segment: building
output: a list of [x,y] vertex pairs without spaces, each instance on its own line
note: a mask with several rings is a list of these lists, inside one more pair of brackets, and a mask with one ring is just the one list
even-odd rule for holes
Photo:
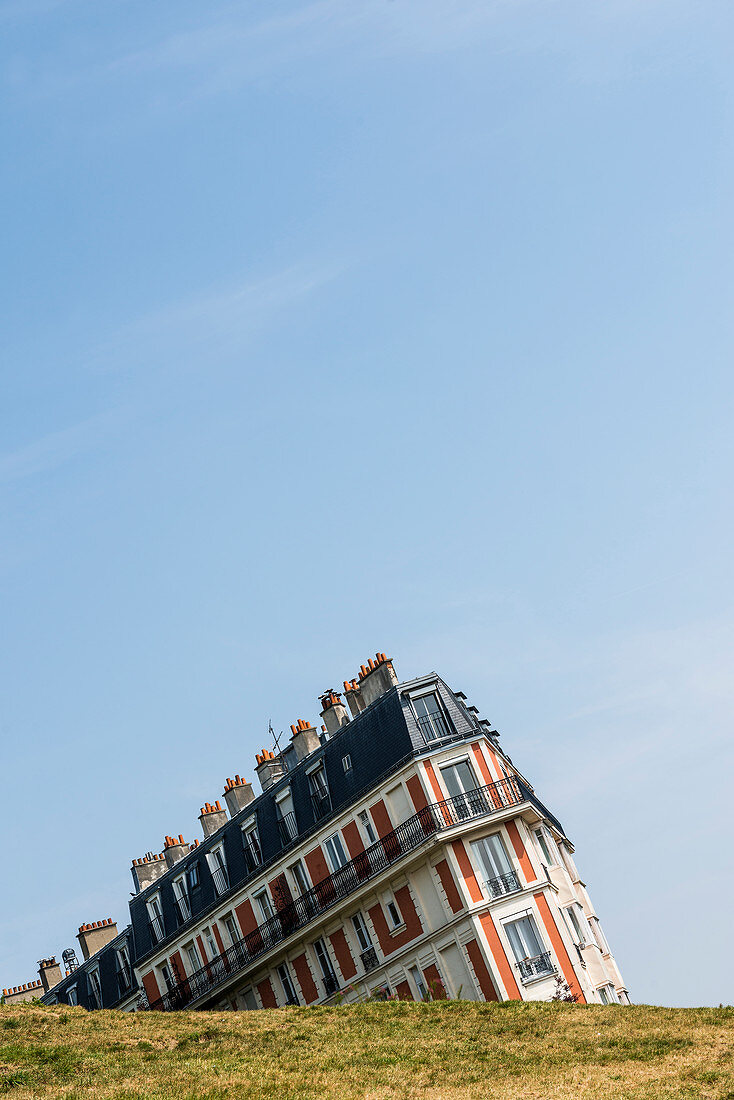
[[[244,1009],[357,1000],[366,993],[413,999],[451,995],[473,1000],[549,999],[566,985],[578,1002],[629,1002],[628,993],[574,862],[572,844],[561,825],[499,746],[499,735],[466,699],[434,673],[400,683],[390,659],[380,652],[339,693],[330,689],[321,698],[321,729],[299,719],[286,750],[263,749],[255,760],[261,795],[239,776],[227,780],[221,799],[200,808],[202,838],[187,844],[182,834],[166,836],[163,851],[133,861],[129,927],[87,955],[78,970],[58,981],[43,999],[94,1007]],[[118,980],[122,957],[126,958],[131,983],[123,995]]]

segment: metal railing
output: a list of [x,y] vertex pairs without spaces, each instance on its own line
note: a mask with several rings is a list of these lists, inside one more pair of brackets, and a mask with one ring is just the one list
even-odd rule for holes
[[313,810],[315,820],[319,820],[331,812],[331,800],[328,791],[311,791],[311,799]]
[[494,813],[527,800],[527,788],[517,777],[511,777],[454,798],[428,805],[335,872],[283,908],[217,957],[149,1005],[154,1010],[179,1010],[211,992],[226,980],[354,891],[440,831],[474,818]]
[[148,923],[150,931],[152,944],[156,944],[165,938],[165,931],[162,919],[157,916],[149,917]]
[[510,872],[486,881],[485,886],[489,897],[493,899],[520,890],[521,886],[518,877],[515,872]]
[[527,958],[516,963],[517,968],[519,969],[521,978],[523,982],[529,981],[536,977],[554,973],[555,967],[552,961],[550,952],[545,952],[536,956]]
[[339,983],[334,973],[322,976],[322,982],[326,998],[338,991]]
[[226,892],[229,888],[228,876],[225,870],[221,867],[215,867],[211,869],[212,877],[216,893],[218,896]]
[[174,907],[179,927],[191,918],[191,911],[188,898],[184,898],[174,897]]
[[361,953],[360,958],[365,972],[369,972],[377,967],[379,963],[379,960],[374,947],[371,946]]
[[449,736],[451,732],[443,715],[439,712],[433,712],[429,714],[418,717],[418,724],[424,739],[429,743]]
[[130,969],[127,965],[121,965],[116,972],[118,987],[119,997],[122,997],[132,989],[132,975]]
[[298,837],[298,828],[295,814],[292,810],[281,817],[278,817],[277,822],[281,840],[284,846],[289,844]]

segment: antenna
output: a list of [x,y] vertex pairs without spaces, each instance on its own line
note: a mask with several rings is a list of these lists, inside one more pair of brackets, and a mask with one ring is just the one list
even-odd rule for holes
[[273,745],[273,750],[276,755],[280,755],[281,750],[280,747],[280,739],[283,735],[283,730],[276,736],[274,729],[273,729],[271,720],[269,720],[268,729],[268,734],[272,737]]
[[68,948],[63,951],[62,956],[65,970],[72,971],[77,969],[79,965],[74,948]]

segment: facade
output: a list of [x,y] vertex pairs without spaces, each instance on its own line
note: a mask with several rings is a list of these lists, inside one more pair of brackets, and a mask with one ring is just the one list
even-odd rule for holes
[[[260,794],[238,776],[227,782],[221,801],[201,807],[202,839],[187,844],[182,835],[166,837],[163,851],[134,861],[129,928],[117,935],[47,993],[44,999],[107,1007],[133,1007],[231,1010],[355,1001],[367,993],[413,999],[451,995],[471,1000],[549,999],[566,985],[579,1003],[629,1003],[629,996],[573,858],[573,846],[562,827],[500,747],[497,731],[435,673],[399,683],[390,659],[379,653],[341,693],[330,691],[321,697],[321,731],[300,719],[284,752],[263,751],[256,757]],[[123,997],[112,967],[123,944],[128,954],[131,985]],[[95,996],[89,967],[97,967],[101,994]]]

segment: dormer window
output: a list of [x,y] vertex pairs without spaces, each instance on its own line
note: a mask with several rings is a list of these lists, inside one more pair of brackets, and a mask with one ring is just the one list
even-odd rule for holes
[[174,903],[178,919],[178,923],[182,924],[189,920],[191,916],[191,911],[189,897],[187,887],[186,876],[183,875],[173,881]]
[[438,697],[435,692],[411,698],[414,712],[425,741],[431,741],[447,737],[452,733]]
[[90,1008],[102,1009],[102,994],[100,980],[99,969],[95,967],[89,971],[88,976],[90,999]]
[[207,861],[212,877],[216,893],[218,896],[224,893],[229,887],[229,883],[227,870],[224,853],[222,845],[219,845],[206,854]]
[[262,855],[256,818],[252,818],[242,826],[242,832],[246,863],[249,872],[251,872],[262,863]]
[[159,943],[165,937],[165,929],[159,894],[155,894],[146,904],[148,915],[149,926],[153,945]]
[[291,791],[288,789],[277,796],[276,801],[276,815],[281,841],[285,847],[297,838],[298,832],[297,823]]
[[331,804],[328,787],[322,763],[308,774],[309,787],[315,820],[319,820],[331,811]]

